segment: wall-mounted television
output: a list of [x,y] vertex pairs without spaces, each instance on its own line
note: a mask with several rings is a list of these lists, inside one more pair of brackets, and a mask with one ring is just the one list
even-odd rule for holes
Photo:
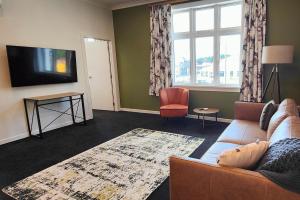
[[47,84],[66,83],[77,82],[76,57],[76,52],[72,50],[53,49],[47,48],[38,48],[32,47],[14,46],[8,45],[6,46],[12,87],[28,86],[37,85]]

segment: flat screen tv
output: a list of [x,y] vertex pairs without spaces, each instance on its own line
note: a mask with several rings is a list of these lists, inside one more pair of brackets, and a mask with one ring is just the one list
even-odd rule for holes
[[75,51],[71,50],[67,50],[44,48],[27,47],[6,45],[12,88],[13,87],[27,86],[47,84],[66,83],[77,82],[76,58]]

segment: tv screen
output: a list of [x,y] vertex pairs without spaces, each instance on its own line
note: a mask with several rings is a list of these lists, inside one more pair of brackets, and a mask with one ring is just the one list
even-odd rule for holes
[[8,45],[6,46],[12,87],[28,86],[35,85],[47,84],[64,83],[77,82],[76,58],[75,51],[70,50],[66,50],[45,48],[23,47],[19,46],[12,46]]

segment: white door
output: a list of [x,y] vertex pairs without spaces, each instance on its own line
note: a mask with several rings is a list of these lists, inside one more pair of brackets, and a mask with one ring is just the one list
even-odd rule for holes
[[84,40],[85,45],[87,65],[88,71],[88,77],[90,86],[92,103],[92,108],[99,110],[114,110],[114,99],[112,85],[111,65],[110,60],[109,42],[101,40],[86,38]]

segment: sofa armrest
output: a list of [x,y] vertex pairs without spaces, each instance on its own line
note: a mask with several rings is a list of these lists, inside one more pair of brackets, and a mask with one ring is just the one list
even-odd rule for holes
[[236,101],[234,107],[234,115],[235,119],[244,120],[254,121],[258,122],[264,106],[265,105],[264,103],[260,103],[244,102]]
[[172,156],[170,159],[170,200],[212,200],[225,200],[223,199],[238,200],[242,199],[245,200],[275,200],[284,199],[295,200],[300,198],[300,195],[288,191],[276,185],[258,173],[252,171],[235,168],[219,167],[219,166],[202,163],[197,159],[188,158],[188,159]]

